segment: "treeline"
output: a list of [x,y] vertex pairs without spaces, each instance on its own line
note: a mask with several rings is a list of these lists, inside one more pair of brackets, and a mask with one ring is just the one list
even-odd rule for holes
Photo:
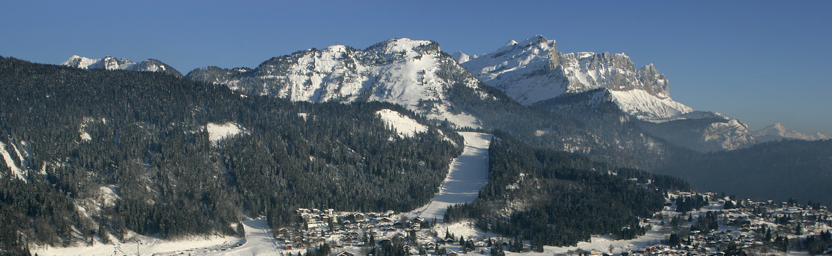
[[[11,251],[26,247],[27,243],[66,245],[73,243],[71,228],[79,229],[87,243],[106,242],[104,232],[122,240],[126,230],[169,238],[183,235],[212,233],[235,234],[231,226],[243,216],[268,215],[272,227],[293,224],[291,211],[299,207],[360,211],[409,210],[430,200],[446,174],[449,162],[462,151],[462,137],[444,125],[410,137],[400,137],[375,114],[379,109],[392,109],[427,125],[426,119],[399,106],[385,103],[315,104],[260,97],[247,97],[233,93],[227,87],[191,81],[164,74],[149,72],[86,70],[31,63],[10,58],[0,58],[0,140],[13,157],[12,165],[22,168],[27,181],[15,178],[7,162],[0,163],[0,210],[4,224],[0,228],[1,250]],[[243,133],[218,141],[212,141],[206,128],[207,123],[238,125]],[[88,218],[76,211],[77,207],[85,208]]]
[[[533,247],[541,250],[543,245],[573,246],[582,241],[588,241],[591,234],[612,234],[618,239],[628,239],[644,233],[646,229],[639,224],[639,217],[650,217],[664,206],[664,191],[677,189],[684,190],[690,189],[689,185],[681,180],[630,169],[612,169],[605,164],[593,161],[581,155],[546,149],[537,149],[524,144],[505,133],[497,131],[489,149],[489,180],[474,203],[457,205],[449,208],[445,216],[446,224],[466,218],[475,218],[477,227],[513,238],[531,241]],[[500,210],[506,210],[510,215],[500,215]]]

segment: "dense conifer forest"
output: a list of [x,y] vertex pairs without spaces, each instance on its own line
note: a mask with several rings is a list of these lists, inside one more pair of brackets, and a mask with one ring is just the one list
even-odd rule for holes
[[[357,211],[408,210],[428,202],[445,176],[451,159],[461,153],[462,137],[446,127],[431,126],[427,132],[410,137],[399,136],[374,113],[381,109],[393,109],[426,125],[424,118],[395,105],[385,103],[315,104],[240,95],[225,87],[191,81],[160,73],[124,71],[86,70],[31,63],[10,58],[0,58],[0,140],[12,157],[12,164],[23,171],[23,178],[17,178],[7,162],[0,164],[0,238],[1,250],[15,254],[24,252],[28,242],[67,246],[73,243],[73,236],[80,236],[91,243],[96,233],[110,233],[122,240],[127,229],[143,234],[172,238],[188,234],[235,233],[231,226],[245,216],[268,215],[271,226],[283,226],[294,223],[292,210],[301,207]],[[243,132],[228,138],[212,142],[206,128],[208,123],[237,125]]]
[[588,240],[592,234],[613,234],[616,239],[628,239],[645,232],[645,228],[640,226],[638,217],[650,217],[665,205],[664,193],[668,190],[687,190],[691,187],[683,180],[626,168],[611,168],[606,164],[595,162],[584,156],[554,150],[533,148],[513,138],[506,133],[497,131],[489,149],[489,180],[474,203],[450,207],[445,216],[445,222],[453,222],[466,218],[475,218],[477,227],[517,239],[531,241],[533,247],[541,250],[543,245],[565,246]]
[[746,149],[690,155],[676,160],[670,165],[656,170],[657,173],[672,175],[686,179],[693,185],[700,189],[730,193],[743,198],[751,198],[757,200],[771,200],[785,201],[791,198],[801,202],[814,201],[828,206],[832,204],[832,171],[832,140],[809,141],[797,140],[782,140],[762,143]]

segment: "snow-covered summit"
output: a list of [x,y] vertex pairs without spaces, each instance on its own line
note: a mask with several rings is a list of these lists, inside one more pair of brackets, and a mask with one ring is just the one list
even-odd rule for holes
[[478,127],[474,118],[468,114],[450,111],[447,90],[452,86],[466,86],[474,89],[482,98],[487,98],[487,93],[481,88],[482,84],[448,55],[443,53],[436,42],[425,40],[414,40],[406,38],[398,38],[384,41],[371,46],[362,51],[348,46],[336,45],[321,49],[310,49],[283,56],[271,58],[254,69],[237,68],[232,70],[215,67],[202,68],[191,71],[186,77],[190,79],[225,85],[232,89],[248,95],[261,95],[284,98],[295,101],[326,102],[383,101],[399,104],[428,117],[442,120],[446,119],[454,124],[462,126]]
[[[640,120],[655,124],[683,120],[703,120],[702,124],[690,122],[682,124],[688,129],[699,138],[688,141],[679,141],[678,144],[704,151],[719,149],[734,149],[744,147],[754,143],[753,137],[749,135],[747,126],[737,120],[715,112],[699,111],[673,100],[669,94],[669,84],[667,78],[657,70],[652,63],[640,68],[636,68],[630,57],[623,53],[596,53],[590,52],[562,53],[558,52],[556,42],[540,35],[536,35],[519,43],[513,40],[491,53],[484,54],[478,57],[471,57],[462,53],[456,54],[458,62],[485,83],[501,90],[520,103],[526,105],[545,105],[556,101],[560,108],[569,107],[562,104],[596,104],[602,102],[612,102],[623,112]],[[577,97],[596,102],[570,102],[556,99],[562,95],[575,95],[590,92],[592,97]],[[664,130],[674,125],[663,125],[649,128],[653,134],[665,134],[664,139],[672,139],[677,133]]]
[[140,71],[161,72],[173,75],[178,77],[182,77],[182,74],[175,69],[165,64],[158,60],[153,59],[149,59],[136,63],[124,58],[119,59],[110,56],[100,59],[93,59],[76,55],[74,55],[66,61],[60,64],[60,65],[84,69],[95,69],[118,70]]
[[[519,102],[526,105],[556,97],[564,93],[582,92],[598,88],[605,88],[616,91],[624,91],[639,89],[660,99],[669,98],[667,79],[662,74],[658,73],[652,64],[636,69],[628,56],[622,53],[615,54],[586,52],[570,53],[561,53],[557,51],[556,41],[547,39],[540,35],[536,35],[519,43],[513,40],[494,52],[466,59],[457,59],[460,63],[485,83],[500,89]],[[467,56],[462,53],[458,56]]]
[[660,122],[671,120],[715,116],[708,112],[693,113],[694,109],[672,100],[669,95],[667,78],[658,72],[653,64],[636,69],[629,56],[622,53],[595,53],[591,52],[561,53],[557,51],[556,42],[538,34],[521,42],[512,40],[494,52],[472,57],[462,53],[456,54],[457,60],[463,66],[484,82],[501,90],[522,104],[530,105],[557,97],[565,93],[578,93],[600,88],[608,89],[614,102],[624,111],[642,120]]
[[752,132],[752,135],[760,142],[772,141],[776,140],[789,139],[812,140],[817,140],[830,139],[830,137],[822,133],[818,132],[813,135],[806,135],[797,131],[787,128],[780,123],[775,123],[777,124],[770,125],[760,130]]

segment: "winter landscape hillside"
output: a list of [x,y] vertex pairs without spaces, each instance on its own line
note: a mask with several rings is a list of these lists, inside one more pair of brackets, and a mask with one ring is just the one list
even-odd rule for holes
[[696,110],[670,98],[670,80],[651,63],[637,69],[628,55],[590,52],[560,53],[555,41],[539,35],[518,42],[513,39],[493,52],[477,55],[444,53],[436,41],[392,38],[361,50],[340,44],[270,58],[254,68],[199,67],[184,75],[160,60],[94,59],[74,55],[60,65],[39,64],[0,56],[0,255],[121,255],[142,254],[165,255],[424,255],[613,254],[617,255],[816,254],[832,251],[832,216],[829,211],[832,176],[832,141],[824,134],[805,135],[776,124],[755,132],[742,122],[718,112]]

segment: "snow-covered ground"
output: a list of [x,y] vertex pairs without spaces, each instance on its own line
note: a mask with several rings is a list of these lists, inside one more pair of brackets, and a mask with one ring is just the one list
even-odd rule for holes
[[416,209],[412,214],[429,220],[435,218],[441,221],[448,206],[460,203],[469,203],[474,201],[478,196],[478,191],[487,184],[488,174],[488,149],[490,141],[493,135],[489,134],[473,132],[459,132],[465,138],[465,147],[463,153],[457,158],[452,161],[450,168],[449,173],[436,196],[428,205]]
[[422,133],[428,130],[427,126],[420,124],[415,120],[408,117],[396,111],[388,109],[381,109],[375,113],[385,122],[385,124],[391,127],[397,131],[400,137],[413,137],[417,133]]
[[227,122],[229,123],[222,124],[208,123],[206,126],[207,131],[209,134],[209,138],[212,142],[216,143],[224,138],[233,136],[241,133],[245,133],[245,129],[241,128],[241,126],[237,124],[232,122]]
[[139,253],[147,255],[272,255],[276,254],[275,240],[272,235],[265,218],[259,218],[243,221],[247,237],[242,239],[231,236],[225,237],[214,236],[210,237],[195,237],[173,241],[165,240],[137,235],[125,243],[121,243],[113,237],[110,244],[103,244],[98,241],[94,246],[78,246],[62,248],[58,247],[41,247],[32,249],[31,253],[41,255],[135,255]]
[[174,253],[178,254],[211,255],[273,255],[277,254],[277,249],[276,242],[265,218],[257,218],[259,219],[248,220],[243,222],[247,238],[239,240],[241,245],[237,247],[225,248],[218,250],[214,248],[204,248]]
[[[15,164],[13,159],[9,152],[6,149],[6,145],[0,141],[0,154],[5,162],[7,167],[11,170],[11,175],[15,177],[24,181],[28,182],[28,179],[24,173],[24,171]],[[15,150],[22,163],[23,159],[20,155],[19,151],[17,151],[17,147],[12,144],[12,146]],[[0,173],[0,178],[8,174]]]
[[[203,252],[207,252],[212,248],[216,251],[220,251],[224,248],[231,248],[242,242],[241,239],[234,237],[222,237],[218,236],[200,237],[199,236],[171,241],[150,237],[136,235],[125,239],[124,243],[119,242],[115,237],[110,237],[111,243],[103,244],[96,236],[96,243],[91,246],[79,245],[68,247],[34,246],[30,246],[32,256],[36,254],[41,256],[48,255],[135,255],[139,254],[146,255],[170,255],[185,251],[185,255],[197,248],[203,248]],[[192,253],[195,255],[201,254],[199,253]]]

